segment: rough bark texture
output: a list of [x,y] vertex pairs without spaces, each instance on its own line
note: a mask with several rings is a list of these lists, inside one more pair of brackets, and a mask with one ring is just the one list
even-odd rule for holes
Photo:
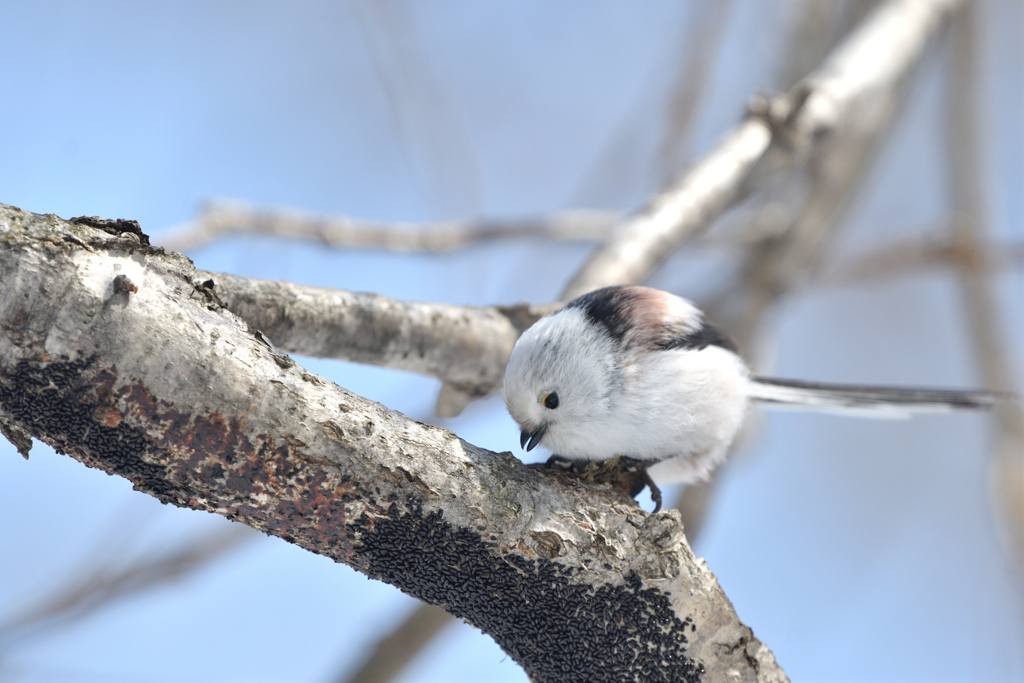
[[473,398],[496,392],[502,384],[504,370],[518,336],[542,315],[553,310],[552,306],[477,307],[400,301],[377,295],[199,271],[196,278],[209,283],[224,306],[269,337],[273,344],[290,353],[373,364],[434,376]]
[[648,516],[620,491],[526,468],[510,454],[481,450],[443,429],[424,425],[309,374],[228,310],[183,256],[147,246],[141,233],[33,214],[0,204],[0,420],[8,430],[33,436],[86,464],[129,479],[137,489],[174,505],[218,513],[349,565],[460,616],[491,635],[536,681],[784,681],[771,653],[739,619],[709,570],[688,548],[675,511]]

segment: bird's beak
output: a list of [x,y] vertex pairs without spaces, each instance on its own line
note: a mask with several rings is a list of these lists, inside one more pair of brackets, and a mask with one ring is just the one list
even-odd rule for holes
[[530,451],[538,445],[546,432],[547,428],[547,424],[543,424],[532,431],[525,429],[522,430],[520,439],[521,445],[526,451]]

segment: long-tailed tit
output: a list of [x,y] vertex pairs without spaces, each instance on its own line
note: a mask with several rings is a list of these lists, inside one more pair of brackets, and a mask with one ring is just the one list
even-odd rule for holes
[[521,444],[528,451],[539,445],[570,461],[603,461],[620,455],[646,464],[653,495],[656,484],[687,483],[703,480],[723,460],[751,401],[786,407],[902,417],[912,413],[989,408],[1000,396],[990,392],[899,388],[811,383],[752,376],[732,340],[704,319],[701,312],[690,302],[664,291],[638,286],[617,286],[597,290],[582,296],[534,324],[519,338],[507,366],[502,394],[507,409],[521,429]]

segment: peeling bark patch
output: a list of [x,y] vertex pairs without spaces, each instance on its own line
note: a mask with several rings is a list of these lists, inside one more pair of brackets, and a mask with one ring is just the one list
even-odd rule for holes
[[367,562],[369,575],[396,586],[407,593],[441,607],[490,634],[503,649],[525,669],[531,680],[547,683],[578,681],[594,682],[636,680],[654,683],[661,681],[699,681],[705,670],[685,654],[686,632],[696,628],[690,619],[680,620],[673,611],[667,594],[654,588],[644,588],[640,577],[631,573],[623,585],[595,587],[571,581],[575,570],[544,558],[533,560],[511,552],[496,560],[497,549],[472,529],[452,527],[437,510],[426,514],[416,506],[403,513],[393,504],[385,518],[372,519],[365,514],[355,522],[361,532],[356,550]]
[[94,411],[94,418],[109,427],[114,428],[120,425],[122,417],[120,411],[113,407],[109,406],[99,406]]
[[125,477],[137,486],[162,497],[169,495],[174,489],[167,480],[164,467],[145,462],[139,457],[147,448],[147,439],[140,429],[126,425],[110,413],[111,408],[99,402],[115,377],[111,371],[94,368],[95,356],[71,362],[67,360],[44,363],[21,361],[0,382],[0,408],[28,433],[54,447],[58,453],[73,455],[87,464]]
[[166,454],[167,477],[175,484],[176,498],[168,502],[217,513],[249,525],[337,561],[351,563],[353,559],[352,540],[347,531],[347,504],[353,499],[368,500],[367,492],[355,490],[357,485],[351,478],[332,469],[308,461],[301,454],[302,443],[278,443],[271,435],[248,436],[245,426],[218,413],[202,416],[188,415],[150,395],[143,385],[136,384],[120,389],[121,396],[141,419],[150,420],[159,451]]
[[139,238],[140,242],[145,245],[150,245],[149,237],[143,232],[138,222],[134,220],[124,219],[106,219],[95,216],[80,216],[69,219],[69,223],[85,225],[96,228],[113,235],[118,236],[124,233],[132,234]]

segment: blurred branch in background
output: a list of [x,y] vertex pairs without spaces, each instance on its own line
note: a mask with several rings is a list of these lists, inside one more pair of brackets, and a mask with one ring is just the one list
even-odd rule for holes
[[[818,143],[804,165],[798,168],[781,168],[758,200],[760,207],[739,232],[761,237],[750,245],[737,282],[729,289],[704,304],[708,316],[730,331],[748,352],[756,354],[760,344],[756,330],[762,326],[766,314],[780,299],[809,278],[810,272],[820,264],[823,252],[842,220],[863,180],[880,139],[894,124],[897,112],[908,91],[906,80],[894,79],[876,94],[879,99],[878,107],[888,116],[876,116],[871,126],[860,124],[835,129]],[[832,22],[823,26],[808,18],[821,19],[822,3],[810,0],[804,4],[806,16],[796,24],[796,32],[787,43],[790,47],[783,68],[783,82],[790,79],[794,64],[803,64],[812,56],[811,47],[816,46],[824,52],[837,44],[845,31],[850,30],[849,19],[864,12],[864,2],[855,2],[861,12],[839,11],[840,3],[828,3],[832,10],[824,13]],[[831,37],[831,41],[822,41],[822,35]],[[845,49],[839,46],[832,55]],[[756,365],[757,358],[747,358]]]
[[[1006,327],[999,310],[992,276],[981,254],[988,230],[987,204],[981,180],[983,174],[980,111],[983,100],[979,92],[976,59],[978,50],[977,5],[973,3],[954,20],[948,85],[948,162],[953,214],[953,237],[959,257],[959,280],[969,323],[967,327],[976,352],[978,367],[987,387],[998,390],[1020,392],[1018,371],[1008,350]],[[1024,412],[1020,402],[1007,402],[996,407],[998,430],[991,468],[991,484],[994,503],[1004,524],[1002,538],[1008,552],[1024,579]]]
[[713,150],[616,228],[611,238],[598,248],[566,287],[561,298],[565,300],[606,285],[643,282],[669,256],[693,238],[709,229],[719,216],[782,170],[801,167],[833,139],[864,136],[881,127],[893,114],[902,84],[908,79],[930,45],[934,43],[959,3],[955,0],[928,2],[891,0],[875,9],[829,56],[822,65],[783,96],[754,98],[748,118],[724,135]]
[[560,298],[565,302],[594,289],[613,284],[643,282],[671,254],[689,239],[708,229],[721,213],[745,197],[747,180],[769,147],[772,138],[769,126],[761,117],[751,116],[727,134],[710,153],[668,187],[651,199],[640,212],[625,220],[566,286]]
[[413,610],[395,629],[379,640],[358,669],[353,672],[342,672],[335,680],[339,683],[386,683],[395,679],[410,663],[438,634],[455,621],[454,617],[440,607],[421,601]]
[[[797,291],[820,265],[866,177],[877,150],[895,122],[909,91],[910,78],[892,80],[892,88],[876,93],[879,107],[889,115],[874,119],[874,127],[855,125],[836,130],[819,144],[801,169],[782,169],[779,182],[767,194],[763,210],[753,217],[752,224],[743,232],[767,235],[749,250],[737,281],[728,289],[702,306],[708,317],[727,329],[747,352],[746,358],[751,367],[763,369],[767,363],[763,350],[768,327],[780,302]],[[675,504],[682,514],[684,525],[692,542],[700,532],[714,498],[715,485],[721,476],[721,467],[708,481],[682,490]],[[809,50],[798,33],[791,43],[790,62],[806,58]],[[836,40],[841,34],[843,14],[838,14],[833,29]],[[746,435],[731,447],[735,452],[750,435]],[[799,29],[806,30],[814,24],[805,21],[798,24]],[[788,223],[779,225],[781,215],[790,217]],[[806,6],[815,11],[819,4],[812,2]],[[757,423],[749,419],[745,432]],[[772,227],[759,227],[759,222]]]
[[[958,238],[940,234],[925,233],[912,238],[901,240],[854,257],[850,257],[829,266],[820,279],[821,284],[832,286],[853,285],[870,281],[876,282],[890,278],[916,274],[929,269],[961,268],[965,261],[970,260],[980,270],[993,274],[1006,270],[1024,268],[1024,243],[972,243],[968,245]],[[958,234],[961,230],[948,226],[946,231]]]
[[192,575],[261,534],[242,524],[233,524],[208,533],[177,548],[157,556],[143,558],[123,568],[114,568],[112,562],[123,556],[119,553],[104,553],[105,561],[90,571],[81,568],[61,583],[58,590],[23,611],[0,622],[0,662],[5,651],[10,651],[29,639],[39,637],[55,629],[64,628],[120,601]]
[[822,60],[849,31],[863,20],[870,10],[878,4],[877,0],[793,0],[788,7],[796,16],[785,44],[785,55],[779,66],[777,75],[779,87],[784,90],[790,90],[813,69],[820,64]]
[[369,221],[342,216],[312,216],[296,210],[255,208],[236,202],[215,202],[203,210],[193,222],[172,229],[157,238],[166,249],[186,252],[230,235],[260,235],[310,241],[341,249],[384,249],[407,252],[446,252],[484,241],[529,237],[555,241],[595,241],[605,238],[620,216],[619,212],[580,209],[557,212],[544,217],[521,219],[485,219],[418,224]]

